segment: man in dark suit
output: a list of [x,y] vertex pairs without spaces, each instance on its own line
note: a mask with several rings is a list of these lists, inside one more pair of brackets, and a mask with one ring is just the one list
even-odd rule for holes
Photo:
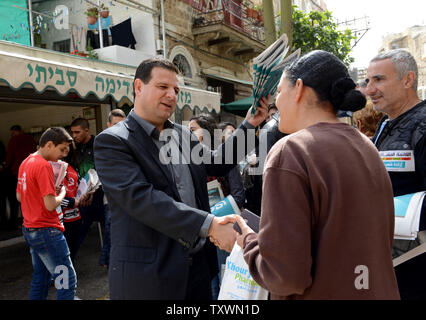
[[[247,136],[247,129],[253,129],[266,118],[267,106],[264,98],[254,117],[248,115],[243,123],[218,151],[208,151],[200,147],[199,141],[188,129],[168,120],[175,110],[179,91],[178,80],[178,70],[170,61],[159,59],[149,59],[141,63],[136,72],[134,83],[135,106],[125,120],[102,132],[95,140],[95,164],[111,209],[111,244],[109,278],[111,299],[171,299],[206,300],[211,299],[210,281],[217,271],[216,248],[205,238],[209,237],[220,248],[230,251],[235,241],[235,234],[232,228],[233,224],[210,214],[207,190],[207,175],[223,176],[246,154],[238,151],[236,134]],[[165,161],[171,151],[182,161]],[[201,155],[209,164],[194,161],[193,156]],[[233,157],[232,164],[224,159],[230,149]],[[174,133],[167,136],[166,132]]]

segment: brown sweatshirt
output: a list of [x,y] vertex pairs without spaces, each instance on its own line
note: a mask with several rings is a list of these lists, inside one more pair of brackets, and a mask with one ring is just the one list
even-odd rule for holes
[[271,299],[400,299],[392,262],[391,251],[393,242],[394,222],[393,194],[390,179],[378,152],[370,140],[357,130],[344,123],[318,123],[284,138],[275,144],[268,155],[264,173],[263,194],[259,234],[248,234],[244,240],[244,256],[254,280],[271,292]]

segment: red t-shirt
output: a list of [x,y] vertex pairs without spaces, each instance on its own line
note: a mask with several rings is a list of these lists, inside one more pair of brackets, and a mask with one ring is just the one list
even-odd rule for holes
[[52,195],[56,196],[53,171],[51,165],[41,156],[37,154],[31,154],[23,161],[19,169],[17,191],[21,196],[21,207],[23,218],[23,225],[28,228],[33,228],[54,227],[64,232],[64,227],[56,210],[48,211],[44,204],[43,198],[47,195]]

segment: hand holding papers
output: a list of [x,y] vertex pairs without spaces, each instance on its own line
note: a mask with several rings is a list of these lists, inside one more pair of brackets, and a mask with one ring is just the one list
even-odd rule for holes
[[209,199],[209,203],[210,207],[212,207],[217,203],[224,199],[224,197],[222,189],[220,184],[217,179],[216,179],[207,183],[208,195]]
[[300,57],[300,48],[287,57],[286,56],[289,50],[287,34],[284,34],[257,57],[253,60],[253,93],[254,101],[252,111],[252,115],[256,113],[256,108],[259,104],[260,99],[269,95],[272,97],[275,95],[280,78],[284,69],[294,61]]
[[96,171],[94,169],[90,169],[85,176],[85,177],[80,180],[77,192],[77,194],[76,198],[79,199],[83,196],[94,192],[98,189],[101,184]]
[[68,163],[64,162],[65,161],[58,160],[57,162],[49,161],[50,165],[51,164],[54,176],[54,180],[55,188],[58,188],[62,183],[62,182],[66,175],[67,171]]

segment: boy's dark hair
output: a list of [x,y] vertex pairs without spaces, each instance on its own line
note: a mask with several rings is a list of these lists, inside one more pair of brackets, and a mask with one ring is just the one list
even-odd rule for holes
[[[140,79],[144,84],[148,84],[152,77],[151,73],[153,68],[157,67],[165,69],[174,72],[178,75],[180,74],[179,69],[170,61],[166,59],[158,58],[154,58],[150,59],[145,59],[138,67],[135,73],[134,80]],[[134,81],[133,82],[133,94],[135,98],[134,87]]]
[[114,109],[109,113],[108,117],[108,121],[111,122],[113,117],[117,117],[126,118],[126,116],[123,110],[119,109]]
[[235,130],[236,128],[236,127],[233,123],[229,122],[222,122],[218,125],[219,129],[223,130],[226,129],[227,126],[232,126]]
[[89,123],[87,119],[79,117],[73,120],[70,126],[72,127],[77,126],[79,126],[84,129],[89,129]]
[[65,142],[71,143],[73,140],[72,138],[66,130],[62,127],[51,127],[46,130],[42,135],[39,141],[39,145],[40,147],[44,147],[45,146],[47,142],[52,141],[55,146]]
[[22,127],[19,125],[13,125],[10,129],[10,131],[22,131]]

